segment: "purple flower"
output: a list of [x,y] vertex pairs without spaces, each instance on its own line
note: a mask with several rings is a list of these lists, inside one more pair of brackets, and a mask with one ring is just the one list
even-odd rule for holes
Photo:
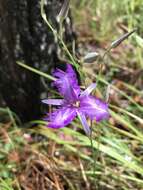
[[86,133],[86,134],[90,135],[90,128],[88,124],[86,119],[88,118],[92,120],[96,120],[98,122],[109,117],[108,106],[108,104],[93,96],[89,94],[95,89],[96,85],[97,84],[93,83],[85,90],[84,91],[80,90],[76,76],[75,72],[70,64],[67,64],[67,68],[65,72],[59,69],[56,69],[53,74],[53,76],[57,78],[56,79],[53,83],[53,85],[57,88],[59,92],[64,98],[65,99],[46,99],[41,101],[46,104],[58,106],[58,108],[53,113],[47,114],[46,120],[48,121],[48,127],[53,128],[61,128],[67,125],[77,116],[78,116],[83,126]]

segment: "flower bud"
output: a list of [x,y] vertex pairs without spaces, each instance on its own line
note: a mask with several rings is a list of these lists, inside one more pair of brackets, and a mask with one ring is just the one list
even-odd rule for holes
[[64,20],[67,16],[68,13],[70,0],[64,0],[64,2],[60,11],[60,12],[57,17],[57,21],[60,22]]
[[120,38],[116,40],[111,43],[110,49],[116,48],[118,46],[126,39],[132,34],[135,32],[136,32],[137,29],[135,29],[130,32],[126,33],[120,37]]
[[95,61],[96,61],[99,56],[99,53],[95,52],[91,52],[89,53],[83,58],[83,62],[90,63],[94,62]]

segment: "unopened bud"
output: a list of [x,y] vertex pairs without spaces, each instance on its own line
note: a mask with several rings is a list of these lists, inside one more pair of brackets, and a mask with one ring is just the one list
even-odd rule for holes
[[91,52],[89,53],[83,58],[83,62],[90,63],[94,62],[95,61],[96,61],[99,56],[99,53],[95,52]]
[[110,48],[111,49],[116,48],[118,46],[126,39],[132,34],[135,32],[136,32],[137,29],[135,29],[130,32],[126,33],[118,39],[112,42]]
[[64,2],[60,11],[60,12],[57,17],[57,21],[60,22],[64,20],[67,16],[69,10],[69,6],[70,0],[64,0]]

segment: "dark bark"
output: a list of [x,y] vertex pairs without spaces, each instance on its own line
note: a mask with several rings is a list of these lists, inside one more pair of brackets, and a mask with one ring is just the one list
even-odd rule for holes
[[[19,60],[31,66],[41,70],[45,72],[50,72],[51,68],[59,65],[60,63],[57,53],[57,44],[54,39],[53,34],[49,29],[42,19],[40,13],[40,0],[1,0],[0,3],[0,106],[5,105],[9,106],[12,110],[18,114],[23,121],[27,121],[33,119],[38,118],[41,112],[40,109],[41,102],[40,101],[40,96],[44,89],[40,81],[40,77],[37,75],[29,71],[22,68],[16,64],[16,61]],[[56,22],[56,16],[60,9],[62,1],[58,0],[47,0],[47,4],[45,6],[45,10],[48,18],[52,23],[55,28],[58,29],[58,25]],[[65,25],[65,39],[69,42],[71,42],[73,38],[73,33],[71,23]]]

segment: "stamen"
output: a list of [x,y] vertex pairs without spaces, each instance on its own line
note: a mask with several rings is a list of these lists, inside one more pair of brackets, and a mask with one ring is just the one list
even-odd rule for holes
[[80,105],[80,101],[76,101],[73,105],[73,106],[78,108]]

